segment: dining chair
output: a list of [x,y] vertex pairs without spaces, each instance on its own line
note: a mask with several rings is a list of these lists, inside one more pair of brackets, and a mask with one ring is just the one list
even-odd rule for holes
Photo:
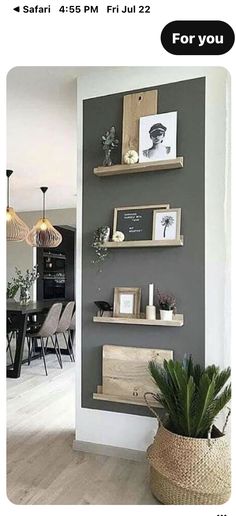
[[74,359],[75,360],[73,349],[73,344],[75,332],[76,326],[76,310],[75,310],[71,319],[70,325],[68,331],[68,340],[70,348],[72,351]]
[[62,309],[62,303],[54,303],[51,307],[40,329],[33,333],[30,329],[26,334],[27,339],[29,352],[28,355],[28,365],[30,365],[32,353],[35,343],[39,338],[41,345],[41,349],[44,365],[46,375],[48,375],[46,363],[46,357],[45,351],[47,348],[48,339],[50,338],[52,342],[60,366],[62,369],[62,362],[60,349],[56,341],[54,342],[53,337],[57,329]]
[[[73,349],[70,345],[69,338],[69,330],[72,318],[75,305],[75,301],[71,301],[66,304],[66,305],[61,315],[55,334],[55,341],[59,348],[59,344],[58,337],[61,333],[64,337],[64,338],[66,345],[71,361],[75,361],[74,356]],[[66,336],[66,332],[68,332],[68,339]]]

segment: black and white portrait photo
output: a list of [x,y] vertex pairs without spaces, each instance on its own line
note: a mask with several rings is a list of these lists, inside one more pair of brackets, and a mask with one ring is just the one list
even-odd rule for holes
[[176,158],[177,121],[177,112],[171,112],[167,113],[152,115],[140,118],[139,139],[139,162],[155,161]]

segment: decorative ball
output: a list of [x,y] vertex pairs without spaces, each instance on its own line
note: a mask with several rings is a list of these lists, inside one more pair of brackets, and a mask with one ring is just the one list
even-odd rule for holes
[[138,162],[139,158],[138,153],[134,150],[128,150],[124,156],[124,162],[127,164],[134,164]]
[[125,237],[123,233],[120,231],[116,231],[113,235],[112,240],[115,242],[120,242],[124,241]]

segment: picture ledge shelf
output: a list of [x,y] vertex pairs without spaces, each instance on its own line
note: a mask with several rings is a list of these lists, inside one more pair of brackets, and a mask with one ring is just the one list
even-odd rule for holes
[[98,323],[122,324],[140,325],[155,326],[179,327],[183,326],[184,322],[183,314],[176,314],[172,320],[168,321],[159,319],[151,320],[140,317],[141,318],[127,318],[123,317],[103,316],[93,316],[93,322]]
[[140,247],[157,247],[178,246],[183,246],[184,242],[184,238],[181,234],[180,239],[172,240],[150,240],[128,241],[119,242],[109,241],[105,243],[100,245],[100,247],[107,248],[119,248]]
[[[116,402],[120,403],[138,405],[143,406],[147,406],[145,402],[143,397],[140,397],[136,396],[130,397],[123,395],[118,395],[107,394],[103,393],[103,389],[102,385],[97,387],[97,392],[93,394],[93,399],[97,400],[106,401]],[[161,407],[161,405],[157,402],[150,400],[149,402],[151,406]]]
[[173,169],[183,168],[183,157],[177,157],[177,158],[166,160],[161,160],[153,162],[148,162],[132,164],[131,165],[125,164],[114,165],[103,167],[105,166],[94,168],[94,174],[97,176],[109,176],[127,174],[146,172],[154,172],[167,171]]

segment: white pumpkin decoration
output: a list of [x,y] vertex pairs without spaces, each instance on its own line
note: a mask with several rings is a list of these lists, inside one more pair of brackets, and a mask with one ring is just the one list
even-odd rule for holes
[[134,164],[138,162],[139,158],[138,153],[134,150],[128,150],[124,156],[124,162],[127,164]]
[[124,232],[118,231],[116,231],[113,235],[112,240],[115,242],[120,242],[124,241],[125,237],[123,233]]

